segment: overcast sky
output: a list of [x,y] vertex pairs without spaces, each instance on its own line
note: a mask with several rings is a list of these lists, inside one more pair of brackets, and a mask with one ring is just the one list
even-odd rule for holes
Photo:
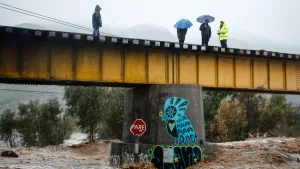
[[[300,21],[299,22],[300,14],[299,8],[300,4],[300,0],[212,0],[208,1],[200,0],[111,0],[0,0],[0,2],[8,4],[59,19],[77,24],[86,24],[83,26],[90,26],[91,22],[91,18],[95,5],[98,4],[103,8],[101,12],[104,26],[110,26],[120,28],[127,28],[134,25],[142,23],[149,23],[163,26],[171,31],[175,36],[176,30],[172,27],[176,22],[183,17],[192,21],[194,25],[189,31],[188,38],[200,33],[198,30],[200,24],[195,21],[197,17],[204,14],[209,14],[215,17],[216,21],[211,24],[213,33],[215,33],[220,20],[225,19],[230,30],[229,36],[241,37],[241,40],[246,41],[252,37],[260,37],[271,40],[279,44],[292,45],[300,47],[299,43],[300,35],[299,31]],[[0,8],[0,23],[3,25],[14,25],[26,22],[40,22],[40,20],[32,17],[5,10]],[[217,39],[217,35],[213,34],[214,38]]]

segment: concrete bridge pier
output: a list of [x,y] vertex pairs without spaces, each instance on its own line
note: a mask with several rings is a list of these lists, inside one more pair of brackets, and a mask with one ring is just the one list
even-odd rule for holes
[[127,162],[131,162],[129,157],[134,153],[134,148],[135,136],[130,131],[130,127],[137,118],[142,119],[146,122],[147,131],[139,138],[139,147],[140,159],[144,159],[145,156],[150,148],[156,145],[164,145],[173,146],[175,142],[174,138],[170,136],[167,130],[167,126],[166,122],[162,121],[162,115],[164,111],[164,104],[168,98],[177,97],[186,100],[188,104],[184,114],[190,122],[198,138],[197,138],[195,143],[199,146],[204,148],[204,153],[205,155],[216,150],[216,146],[210,146],[205,143],[205,128],[202,93],[202,87],[198,85],[183,85],[150,85],[137,87],[126,91],[125,97],[125,101],[123,131],[123,136],[122,141],[125,143],[112,143],[111,150],[111,157],[119,157],[120,164]]
[[146,122],[147,130],[144,135],[139,138],[139,142],[147,144],[165,144],[170,145],[174,144],[174,139],[167,134],[166,128],[166,124],[162,122],[162,117],[158,116],[160,112],[163,112],[164,104],[167,99],[171,97],[179,97],[188,100],[188,106],[185,114],[192,124],[198,136],[199,136],[198,143],[202,142],[203,143],[205,139],[205,127],[203,109],[202,94],[202,90],[201,86],[197,85],[152,85],[148,86],[138,87],[127,91],[125,95],[125,110],[123,128],[123,141],[127,143],[134,143],[135,138],[129,129],[133,122],[138,118],[142,119]]

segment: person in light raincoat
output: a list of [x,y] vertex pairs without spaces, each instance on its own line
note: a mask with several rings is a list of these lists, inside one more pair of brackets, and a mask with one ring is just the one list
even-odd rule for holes
[[224,20],[223,19],[220,23],[220,27],[218,29],[217,33],[219,36],[219,38],[222,48],[227,48],[228,31],[228,29],[227,25],[226,25]]
[[98,4],[97,6],[96,4],[95,11],[93,14],[92,18],[93,34],[95,36],[100,36],[99,28],[102,27],[102,21],[100,12],[101,8]]

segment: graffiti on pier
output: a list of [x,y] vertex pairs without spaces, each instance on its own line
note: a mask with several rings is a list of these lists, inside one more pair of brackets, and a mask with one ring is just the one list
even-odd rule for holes
[[194,145],[186,146],[168,146],[159,145],[152,147],[148,152],[149,162],[151,162],[156,168],[161,169],[179,169],[186,168],[195,164],[199,162],[205,158],[203,153],[203,149],[198,146]]
[[167,99],[164,105],[164,111],[162,115],[162,121],[164,121],[167,123],[166,126],[167,133],[173,138],[175,139],[175,145],[179,145],[192,143],[195,144],[196,142],[197,136],[193,127],[191,123],[184,113],[186,112],[188,105],[188,101],[185,99],[177,97],[172,97]]
[[[109,161],[109,162],[111,166],[120,167],[120,165],[124,164],[125,163],[129,163],[127,164],[134,163],[134,154],[132,153],[128,153],[124,152],[124,153],[121,154],[123,155],[111,155]],[[149,155],[145,154],[142,153],[138,155],[138,161],[143,162],[149,161],[148,160],[148,156]]]
[[[110,165],[119,168],[122,164],[127,163],[134,163],[135,156],[134,155],[130,149],[127,145],[128,144],[118,144],[118,151],[114,155],[110,155],[109,162]],[[143,162],[148,161],[148,155],[146,154],[140,153],[138,156],[138,161]]]
[[163,145],[159,145],[155,146],[148,150],[149,161],[154,164],[155,167],[161,169],[181,169],[186,168],[195,164],[199,162],[204,159],[203,149],[196,145],[196,140],[198,137],[194,129],[192,124],[185,114],[187,110],[188,106],[188,100],[178,97],[170,97],[164,102],[163,113],[162,110],[159,114],[161,121],[165,122],[166,131],[170,137],[174,138],[174,145],[169,146]]
[[109,164],[112,166],[119,167],[121,163],[120,162],[120,156],[118,155],[111,155],[109,159]]

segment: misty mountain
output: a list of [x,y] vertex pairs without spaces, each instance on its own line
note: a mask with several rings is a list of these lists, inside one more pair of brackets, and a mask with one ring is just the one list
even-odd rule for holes
[[[177,37],[173,34],[166,28],[152,24],[138,24],[128,28],[118,28],[104,25],[100,30],[100,33],[105,36],[114,36],[130,38],[145,39],[157,40],[164,41],[170,41],[174,42],[177,41]],[[84,23],[80,24],[84,27],[84,29],[80,29],[73,27],[68,26],[59,24],[52,23],[50,24],[43,24],[39,27],[50,29],[48,30],[60,31],[73,32],[82,33],[86,33],[90,34],[92,33],[92,29],[90,25],[88,23]],[[31,27],[33,26],[25,24],[22,24],[27,27]],[[90,31],[89,31],[85,29],[90,29]]]
[[163,41],[177,42],[177,37],[172,34],[169,30],[161,26],[159,26],[151,24],[139,24],[134,26],[133,26],[123,31],[123,37],[131,38],[144,39],[154,40]]
[[17,110],[19,102],[20,103],[27,103],[31,100],[40,100],[41,103],[45,102],[50,99],[57,98],[62,108],[65,108],[65,102],[63,99],[63,87],[59,86],[51,86],[29,85],[18,85],[0,84],[0,112],[1,112],[6,109],[8,109]]
[[23,24],[19,24],[14,27],[17,27],[29,29],[35,29],[46,30],[46,28],[38,24],[28,23],[21,23]]
[[37,100],[41,103],[45,103],[46,102],[50,99],[54,99],[54,98],[58,99],[58,101],[60,105],[65,111],[66,107],[67,109],[66,102],[64,99],[64,87],[60,86],[52,85],[19,85],[1,84],[0,82],[0,114],[6,109],[10,109],[14,111],[18,111],[18,104],[22,103],[23,104],[28,104],[30,100],[34,101]]

